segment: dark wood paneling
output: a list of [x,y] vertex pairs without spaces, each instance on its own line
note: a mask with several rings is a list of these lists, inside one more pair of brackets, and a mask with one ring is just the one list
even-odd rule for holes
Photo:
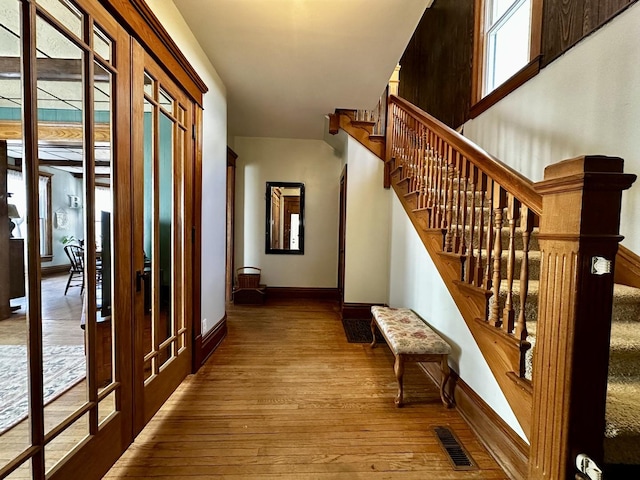
[[399,95],[428,112],[452,128],[458,127],[468,118],[471,99],[471,80],[474,18],[473,14],[474,0],[437,0],[431,8],[427,9],[401,59]]
[[334,301],[339,298],[338,288],[311,288],[289,287],[267,287],[267,301],[274,300],[285,300],[305,298],[317,300],[329,300]]
[[546,66],[582,39],[602,26],[637,0],[545,0],[544,6],[542,38],[543,66]]

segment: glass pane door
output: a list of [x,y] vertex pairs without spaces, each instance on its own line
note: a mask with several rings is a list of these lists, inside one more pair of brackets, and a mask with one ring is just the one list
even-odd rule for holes
[[184,292],[187,275],[183,268],[190,253],[190,244],[186,245],[187,227],[190,223],[185,221],[189,207],[185,202],[187,179],[184,165],[189,163],[188,154],[191,150],[190,137],[186,134],[191,128],[191,104],[187,98],[139,46],[134,51],[134,107],[137,111],[134,133],[139,142],[134,148],[140,160],[134,168],[134,189],[133,195],[138,229],[134,233],[134,254],[137,272],[136,321],[137,339],[136,368],[137,400],[141,398],[145,408],[135,423],[139,429],[155,412],[191,369],[191,347],[185,312],[190,303]]
[[[123,235],[122,226],[131,224],[127,197],[119,197],[112,187],[128,177],[130,156],[126,143],[131,130],[123,121],[115,122],[119,112],[130,111],[129,96],[119,93],[130,89],[129,35],[96,3],[66,0],[0,0],[0,124],[0,295],[0,478],[70,478],[81,458],[97,458],[85,471],[94,478],[123,451],[131,424],[131,403],[131,377],[122,367],[131,348],[130,311],[123,288],[114,281],[117,275],[127,276],[114,254],[130,255],[130,236]],[[109,453],[98,455],[98,444],[113,446]]]

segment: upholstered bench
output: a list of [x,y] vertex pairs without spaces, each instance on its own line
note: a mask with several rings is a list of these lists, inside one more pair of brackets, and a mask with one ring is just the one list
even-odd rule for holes
[[373,336],[373,340],[370,346],[374,348],[376,344],[375,328],[378,327],[395,357],[394,371],[398,384],[398,392],[395,402],[398,407],[403,406],[403,377],[405,361],[422,362],[440,362],[442,373],[440,388],[440,394],[443,404],[448,408],[453,405],[452,399],[445,390],[450,374],[448,363],[448,356],[451,351],[451,347],[419,317],[411,309],[375,306],[371,308],[372,316],[371,328]]

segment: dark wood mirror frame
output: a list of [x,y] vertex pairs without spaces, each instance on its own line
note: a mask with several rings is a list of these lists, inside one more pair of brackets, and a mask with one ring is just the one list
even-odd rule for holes
[[[279,254],[300,255],[304,255],[304,223],[305,188],[304,183],[294,182],[267,182],[266,187],[265,202],[266,206],[265,225],[265,254]],[[279,213],[281,209],[285,212],[295,213],[299,214],[298,242],[298,249],[283,248],[284,245],[289,243],[288,241],[291,230],[291,223],[286,220],[292,218],[286,214],[280,215]],[[299,196],[283,195],[282,196],[278,193],[288,189],[299,189]],[[283,237],[282,246],[280,243],[280,233],[276,236],[274,232],[281,232]],[[277,218],[272,222],[274,211]],[[288,203],[286,199],[295,199]],[[280,198],[284,199],[280,205]],[[278,220],[283,217],[282,223]]]

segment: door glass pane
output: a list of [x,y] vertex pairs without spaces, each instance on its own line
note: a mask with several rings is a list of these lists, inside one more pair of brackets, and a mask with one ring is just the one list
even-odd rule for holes
[[153,97],[154,87],[155,82],[153,78],[146,72],[145,71],[144,78],[144,90],[145,94],[151,97]]
[[[154,318],[155,322],[157,345],[161,345],[165,340],[172,336],[174,330],[173,303],[174,248],[173,235],[173,189],[174,123],[163,111],[159,117],[158,192],[164,192],[158,196],[158,244],[159,252],[157,265],[159,269],[157,276],[159,284],[159,312]],[[169,359],[174,354],[169,345],[160,352],[158,359],[160,365]]]
[[110,74],[97,63],[94,66],[94,105],[95,109],[94,148],[95,161],[94,166],[95,177],[94,204],[95,237],[94,241],[96,256],[95,272],[96,280],[96,338],[95,347],[96,369],[96,383],[99,389],[107,386],[114,380],[113,367],[114,338],[112,313],[113,297],[113,225],[112,162],[113,145],[112,140],[112,112],[111,103],[113,87]]
[[[27,307],[25,295],[24,254],[24,242],[20,230],[26,217],[26,211],[16,206],[16,194],[24,193],[25,185],[20,171],[11,169],[21,164],[23,155],[21,109],[22,103],[20,57],[20,6],[18,0],[0,0],[0,55],[7,59],[0,67],[0,123],[8,123],[16,133],[15,138],[0,141],[0,198],[7,200],[0,207],[0,214],[10,222],[0,224],[0,469],[30,445],[27,349]],[[30,463],[19,469],[21,473],[29,473]],[[19,478],[18,471],[8,478]],[[13,195],[7,198],[6,194]]]
[[[86,256],[85,249],[93,243],[85,241],[85,210],[83,188],[84,135],[83,72],[84,52],[43,19],[38,17],[36,28],[38,59],[37,77],[38,95],[38,155],[40,172],[51,175],[52,209],[56,212],[57,226],[53,235],[53,265],[66,266],[67,272],[53,276],[43,275],[41,282],[42,328],[45,432],[49,432],[84,404],[87,398],[84,329],[86,321],[85,276]],[[57,72],[39,68],[42,60],[56,60]],[[40,224],[39,236],[47,235]],[[63,143],[59,141],[61,137],[67,140]]]
[[168,113],[173,114],[173,100],[171,96],[161,88],[159,91],[159,97],[158,99],[159,103]]
[[93,36],[93,46],[95,53],[99,55],[106,61],[111,63],[112,51],[112,41],[98,26],[94,25]]
[[38,4],[59,21],[80,39],[83,39],[83,25],[84,16],[71,1],[64,0],[38,0]]
[[[143,142],[144,146],[143,171],[143,234],[144,266],[142,286],[144,290],[143,348],[145,358],[149,357],[153,351],[151,314],[153,301],[151,267],[154,255],[153,240],[153,182],[154,132],[154,107],[149,101],[144,100],[144,119]],[[152,359],[147,359],[144,366],[144,376],[145,380],[153,375]]]
[[45,459],[46,471],[48,472],[65,456],[83,440],[88,436],[89,424],[89,413],[82,416],[72,425],[45,446]]

